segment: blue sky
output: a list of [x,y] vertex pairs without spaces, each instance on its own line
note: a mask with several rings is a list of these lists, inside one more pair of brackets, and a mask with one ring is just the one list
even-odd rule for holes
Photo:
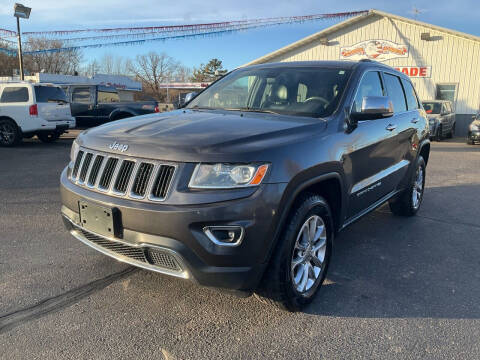
[[[480,36],[480,10],[477,0],[402,1],[356,0],[344,1],[298,0],[294,1],[230,0],[216,1],[182,0],[164,5],[160,2],[145,0],[126,1],[118,0],[23,0],[24,5],[32,7],[32,12],[29,20],[22,21],[22,31],[31,31],[132,26],[149,26],[224,21],[268,17],[287,16],[360,10],[373,8],[413,18],[412,9],[416,7],[422,11],[418,20]],[[165,52],[190,67],[199,65],[214,57],[221,59],[227,69],[231,69],[338,22],[321,20],[299,24],[284,25],[250,30],[238,33],[214,37],[160,42],[151,42],[144,45],[83,50],[83,55],[85,63],[94,58],[101,58],[105,53],[130,57],[152,51]],[[0,28],[15,29],[15,20],[12,15],[14,1],[2,0],[0,6]]]

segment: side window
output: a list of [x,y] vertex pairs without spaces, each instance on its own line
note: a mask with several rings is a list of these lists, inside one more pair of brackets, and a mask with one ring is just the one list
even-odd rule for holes
[[451,103],[448,102],[447,104],[446,102],[447,110],[449,114],[453,112],[452,110]]
[[90,88],[88,87],[78,87],[73,90],[72,98],[72,102],[75,103],[91,104],[90,95]]
[[419,105],[417,97],[412,84],[408,81],[404,79],[402,79],[403,88],[404,88],[407,101],[408,110],[412,110],[420,108],[419,107]]
[[308,90],[306,85],[302,83],[300,83],[298,84],[297,97],[297,102],[302,103],[306,100],[307,96],[307,92]]
[[399,77],[391,74],[384,73],[385,83],[388,95],[393,104],[395,113],[402,112],[407,110],[405,95]]
[[0,101],[2,103],[11,103],[24,102],[28,102],[29,100],[28,88],[26,87],[5,87],[1,96]]
[[120,101],[118,93],[113,92],[99,91],[97,93],[97,102],[100,103],[111,103],[118,102]]
[[379,72],[375,71],[370,71],[365,73],[358,87],[354,102],[353,108],[353,112],[361,112],[362,105],[364,97],[369,96],[384,96],[382,83]]

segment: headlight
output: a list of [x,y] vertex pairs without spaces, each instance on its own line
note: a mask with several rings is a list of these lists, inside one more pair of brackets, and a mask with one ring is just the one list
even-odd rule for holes
[[75,139],[72,144],[70,155],[70,161],[73,162],[78,151],[80,146],[78,144],[76,140],[77,139]]
[[223,189],[253,186],[257,186],[261,183],[267,172],[269,165],[265,164],[229,164],[220,163],[216,164],[198,164],[195,169],[189,184],[189,188],[210,188]]

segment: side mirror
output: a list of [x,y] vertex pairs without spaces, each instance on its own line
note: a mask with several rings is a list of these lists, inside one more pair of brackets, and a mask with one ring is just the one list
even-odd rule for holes
[[371,120],[385,118],[393,116],[394,111],[393,104],[388,96],[367,96],[363,98],[361,112],[355,112],[350,115],[356,120]]
[[185,97],[184,104],[186,104],[192,100],[198,93],[196,92],[189,92],[191,93],[187,93]]

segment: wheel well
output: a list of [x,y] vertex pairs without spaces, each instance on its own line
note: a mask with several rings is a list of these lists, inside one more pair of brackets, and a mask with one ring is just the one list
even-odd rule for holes
[[111,120],[113,121],[135,116],[131,113],[123,111],[124,112],[118,112],[114,114],[111,116]]
[[428,162],[430,150],[430,144],[426,144],[421,148],[420,153],[420,154],[423,158],[425,162],[426,165]]
[[341,225],[342,201],[342,194],[340,181],[336,178],[329,178],[313,184],[307,187],[297,194],[295,200],[299,198],[306,193],[313,193],[322,196],[328,203],[332,212],[332,217],[333,215],[335,229],[338,230]]

